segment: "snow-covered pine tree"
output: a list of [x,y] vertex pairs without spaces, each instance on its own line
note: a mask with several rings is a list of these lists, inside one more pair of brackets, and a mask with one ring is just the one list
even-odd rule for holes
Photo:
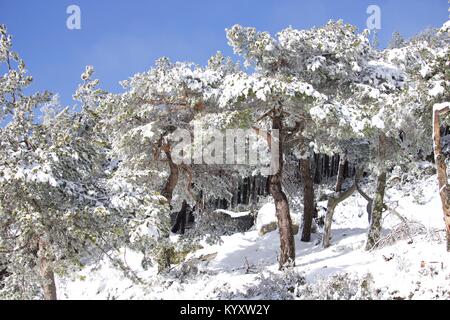
[[[226,102],[234,100],[247,108],[250,106],[256,122],[264,121],[267,130],[278,130],[280,147],[279,152],[280,169],[273,174],[269,175],[269,190],[275,201],[281,240],[280,268],[293,259],[295,255],[293,237],[287,198],[282,189],[283,153],[287,150],[282,146],[288,141],[285,139],[294,137],[305,124],[305,118],[314,101],[325,99],[324,95],[318,93],[310,83],[303,81],[292,69],[298,61],[302,61],[305,57],[292,54],[285,48],[286,44],[280,34],[279,39],[275,39],[265,32],[259,32],[252,28],[246,28],[236,25],[227,31],[227,36],[230,44],[236,53],[244,57],[247,65],[255,66],[255,73],[250,75],[242,73],[233,76],[226,80],[229,88],[224,91],[224,97]],[[301,152],[307,152],[308,143],[304,142],[300,147]]]
[[[181,223],[186,217],[186,202],[199,210],[205,200],[211,197],[221,198],[230,197],[229,186],[219,170],[200,163],[193,163],[190,151],[182,157],[178,154],[173,154],[174,149],[179,142],[178,132],[186,133],[189,139],[194,136],[195,125],[201,125],[204,118],[203,114],[214,114],[219,87],[225,75],[236,70],[236,65],[219,53],[212,57],[205,68],[189,63],[178,62],[172,63],[166,58],[162,58],[157,61],[155,67],[147,72],[137,74],[121,83],[127,91],[122,94],[110,95],[102,108],[103,112],[102,126],[109,136],[112,148],[111,157],[116,163],[112,179],[114,185],[118,186],[124,184],[133,189],[149,193],[160,194],[167,199],[173,211],[180,211],[177,219]],[[165,226],[161,242],[171,247],[167,238],[170,232],[170,216],[168,211],[164,216],[160,215],[161,225]],[[161,266],[162,270],[171,262],[166,259],[166,265]],[[201,236],[199,231],[194,234]],[[184,227],[180,230],[184,234]],[[200,133],[206,135],[205,131]]]
[[[348,121],[348,113],[355,112],[355,103],[347,107],[339,105],[352,98],[352,86],[359,81],[359,73],[361,68],[373,54],[369,44],[367,32],[357,33],[355,27],[340,21],[329,21],[325,26],[303,30],[288,28],[278,33],[279,49],[283,58],[283,66],[278,72],[312,84],[317,91],[326,96],[326,100],[318,101],[304,110],[299,122],[301,129],[295,133],[294,138],[293,150],[300,157],[302,176],[304,183],[304,220],[302,234],[302,241],[310,241],[311,225],[314,208],[314,191],[311,186],[313,182],[308,169],[313,150],[328,154],[346,152],[341,148],[337,148],[337,144],[331,140],[340,141],[352,131],[337,129],[339,123]],[[323,116],[332,110],[339,118],[338,122],[331,122],[326,125],[317,122],[312,119]]]
[[358,35],[354,26],[344,24],[340,21],[335,22],[331,21],[323,27],[306,30],[298,30],[290,28],[281,31],[276,40],[264,32],[258,32],[253,28],[233,27],[228,33],[229,40],[236,52],[243,55],[249,63],[254,63],[258,72],[271,77],[281,77],[288,80],[293,79],[309,83],[327,98],[320,101],[314,101],[308,105],[301,105],[295,109],[291,118],[290,138],[291,142],[290,149],[296,153],[300,159],[304,183],[304,218],[302,240],[309,241],[311,232],[311,225],[314,207],[314,196],[308,158],[312,155],[310,145],[322,145],[322,151],[327,143],[317,140],[319,136],[328,141],[327,154],[337,150],[337,144],[330,145],[331,137],[341,139],[352,130],[338,132],[336,123],[323,127],[323,123],[314,122],[312,117],[326,116],[327,112],[333,113],[345,122],[352,121],[351,125],[357,126],[359,121],[355,117],[351,119],[351,111],[360,114],[357,105],[353,103],[350,107],[338,105],[351,100],[354,83],[361,82],[360,71],[373,54],[369,43],[367,32]]
[[[96,250],[106,251],[123,236],[124,232],[118,231],[122,226],[122,220],[117,216],[108,214],[109,200],[105,183],[105,150],[102,137],[95,129],[95,124],[98,120],[94,110],[87,106],[79,113],[72,112],[57,105],[52,105],[51,95],[47,93],[28,96],[23,92],[31,80],[26,74],[25,64],[11,49],[11,39],[2,26],[1,53],[1,62],[7,66],[8,72],[1,78],[1,103],[4,125],[1,129],[0,178],[1,197],[0,202],[0,255],[5,262],[7,275],[3,281],[0,296],[8,298],[35,298],[56,299],[55,273],[62,274],[74,267],[82,265],[81,259]],[[48,109],[58,110],[56,116],[46,116],[43,123],[34,118],[35,109],[43,105]],[[86,83],[87,88],[94,89],[96,83]]]
[[370,84],[378,90],[365,95],[370,105],[370,124],[365,133],[374,149],[375,160],[372,164],[373,169],[378,172],[377,189],[373,200],[372,217],[366,246],[368,250],[376,246],[380,237],[381,223],[381,217],[385,207],[383,202],[387,173],[396,165],[401,165],[426,156],[430,154],[432,145],[431,136],[432,128],[430,121],[432,110],[431,96],[445,95],[446,82],[444,78],[445,71],[431,72],[437,60],[445,61],[448,57],[448,35],[439,34],[430,30],[423,36],[414,38],[402,47],[383,50],[373,62],[373,69],[368,71],[366,75]]
[[[90,66],[82,76],[83,82],[74,96],[83,102],[80,112],[72,112],[67,108],[63,108],[47,93],[28,96],[23,91],[32,79],[27,76],[24,63],[11,49],[10,38],[2,27],[1,61],[9,70],[1,79],[1,101],[3,126],[0,131],[2,148],[0,154],[1,173],[0,180],[1,193],[0,206],[0,258],[6,267],[0,295],[6,298],[35,298],[56,299],[55,274],[63,275],[83,265],[84,259],[100,259],[106,255],[126,271],[115,256],[119,248],[130,243],[139,235],[140,227],[149,221],[149,216],[156,216],[165,210],[164,200],[156,196],[128,202],[126,207],[124,198],[134,196],[133,191],[119,194],[109,185],[111,162],[108,158],[109,145],[101,126],[99,108],[109,96],[97,87],[99,81],[89,79],[94,71]],[[43,121],[34,118],[36,108],[41,107],[45,112]]]
[[[428,131],[432,130],[433,142],[433,149],[438,179],[439,192],[443,210],[447,236],[447,250],[450,251],[450,197],[446,159],[442,149],[441,133],[445,129],[443,124],[449,125],[450,119],[449,115],[450,107],[450,51],[448,45],[450,42],[450,21],[446,21],[441,29],[429,29],[425,32],[415,37],[404,47],[408,49],[406,54],[413,57],[408,61],[403,61],[403,65],[408,65],[415,84],[414,90],[411,91],[409,99],[410,103],[414,106],[414,116],[420,123],[424,123],[426,129],[427,137],[431,136]],[[432,126],[428,126],[430,115],[431,111]]]

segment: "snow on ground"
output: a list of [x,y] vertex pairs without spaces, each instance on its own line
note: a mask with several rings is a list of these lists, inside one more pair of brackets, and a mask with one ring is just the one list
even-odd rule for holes
[[[326,281],[339,274],[344,278],[361,280],[370,275],[375,298],[406,299],[450,298],[450,254],[445,250],[443,217],[436,185],[436,176],[426,178],[420,183],[409,183],[402,187],[393,185],[387,192],[387,204],[409,220],[417,222],[410,227],[418,226],[419,233],[412,230],[413,239],[406,237],[391,244],[387,242],[382,248],[368,252],[363,250],[368,225],[365,199],[355,194],[337,207],[332,228],[332,246],[326,249],[321,248],[320,233],[314,234],[311,243],[302,243],[296,235],[296,271],[310,285]],[[183,267],[177,266],[166,276],[157,275],[155,269],[145,270],[140,266],[141,256],[128,250],[123,252],[126,263],[145,283],[136,285],[120,271],[113,268],[110,262],[106,259],[97,265],[87,267],[71,279],[59,279],[58,284],[61,299],[171,299],[276,298],[280,295],[261,295],[257,289],[264,277],[264,286],[272,280],[274,291],[285,290],[288,298],[296,298],[278,283],[290,278],[277,270],[277,256],[279,249],[278,231],[261,236],[254,230],[222,237],[222,244],[206,245],[186,258],[187,262]],[[401,221],[394,215],[385,213],[384,224],[384,237],[397,227]]]
[[213,212],[228,214],[231,218],[237,218],[246,216],[250,215],[251,212],[249,211],[240,212],[236,212],[228,210],[222,209],[218,209]]

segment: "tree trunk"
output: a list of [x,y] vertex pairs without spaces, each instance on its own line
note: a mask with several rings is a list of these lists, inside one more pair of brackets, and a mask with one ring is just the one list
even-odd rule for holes
[[237,179],[235,176],[233,176],[231,181],[233,188],[233,192],[231,202],[231,209],[235,208],[237,205],[237,187],[236,183]]
[[[335,166],[333,176],[337,176],[338,174],[339,168],[340,158],[341,158],[339,154],[335,155]],[[344,172],[343,173],[344,175]]]
[[279,266],[280,270],[289,266],[293,266],[295,262],[295,244],[289,206],[287,198],[282,189],[283,152],[282,139],[283,141],[282,112],[280,111],[275,111],[273,115],[272,129],[278,130],[279,136],[277,142],[272,131],[272,151],[274,147],[274,143],[278,142],[278,152],[276,155],[272,154],[272,162],[277,161],[277,169],[268,176],[268,191],[275,201],[276,215],[278,221],[278,225],[280,237],[280,247]]
[[48,242],[44,238],[40,238],[38,244],[39,247],[38,252],[38,264],[40,276],[42,280],[42,287],[44,295],[44,300],[57,300],[56,287],[54,274],[52,264],[53,260],[49,257],[48,248]]
[[335,170],[336,166],[335,163],[336,159],[335,155],[334,155],[330,157],[330,171],[329,176],[330,178],[335,176]]
[[243,203],[243,181],[242,177],[239,177],[238,180],[238,189],[237,187],[238,193],[238,199],[237,203],[238,205]]
[[325,179],[329,178],[330,174],[330,158],[326,153],[324,156],[324,170],[323,174]]
[[320,154],[314,154],[314,183],[319,184],[320,184],[321,181],[320,176],[320,158],[321,160]]
[[377,183],[375,195],[373,201],[371,213],[372,213],[366,245],[366,249],[367,251],[377,247],[381,234],[381,230],[382,214],[384,210],[384,197],[386,185],[386,179],[387,175],[385,171],[382,171],[377,178]]
[[352,185],[348,190],[341,192],[337,192],[329,197],[327,204],[327,211],[325,219],[324,231],[322,243],[323,247],[326,248],[330,246],[331,232],[331,228],[334,212],[337,205],[345,200],[353,194],[357,188],[357,186],[360,174],[358,171],[355,176],[354,181]]
[[439,117],[441,113],[446,113],[450,111],[450,109],[448,106],[444,109],[439,109],[435,107],[433,113],[433,133],[434,149],[435,161],[437,172],[439,188],[439,192],[441,200],[442,207],[444,215],[444,220],[446,229],[447,241],[447,251],[450,251],[450,188],[448,183],[447,168],[445,161],[445,157],[442,153],[441,139],[440,130],[440,122]]
[[161,193],[168,201],[170,205],[172,200],[173,194],[173,192],[178,182],[179,171],[178,167],[173,161],[169,150],[165,152],[169,165],[170,171],[169,176],[163,189]]
[[[167,146],[167,149],[164,151],[169,164],[169,170],[170,168],[169,176],[163,189],[161,193],[168,201],[170,207],[172,210],[172,204],[173,193],[176,186],[178,182],[179,174],[179,167],[173,162],[170,151],[170,146]],[[158,273],[165,269],[170,267],[171,262],[170,259],[171,254],[170,249],[162,248],[162,251],[159,263],[158,264]],[[177,216],[177,221],[182,217]],[[170,235],[165,236],[168,238]]]
[[247,205],[250,203],[251,189],[251,184],[250,177],[246,177],[244,181],[244,204]]
[[349,165],[348,160],[346,163],[345,161],[344,168],[344,178],[348,178],[350,176],[349,173]]
[[252,191],[252,205],[255,206],[256,206],[257,202],[257,190],[259,181],[259,177],[258,176],[254,176],[252,186],[253,186]]
[[300,166],[302,179],[304,186],[303,194],[304,196],[303,228],[302,231],[301,241],[305,242],[309,242],[311,239],[311,233],[314,211],[314,194],[313,177],[311,172],[310,161],[309,157],[300,159]]
[[178,212],[175,223],[171,231],[176,234],[179,230],[181,235],[185,233],[185,229],[187,216],[188,205],[185,199],[182,204],[182,208],[181,208],[180,212]]
[[345,155],[341,155],[339,161],[339,165],[336,183],[335,190],[335,192],[341,192],[344,179],[344,174],[346,159]]

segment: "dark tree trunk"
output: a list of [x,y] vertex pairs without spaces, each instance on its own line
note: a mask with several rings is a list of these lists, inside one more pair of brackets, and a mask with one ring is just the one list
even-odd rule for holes
[[257,201],[257,190],[259,178],[258,176],[254,176],[252,180],[252,205],[256,205]]
[[266,186],[268,185],[268,177],[264,177],[263,182],[263,196],[268,196],[269,194],[269,190]]
[[[375,195],[374,195],[371,213],[371,217],[367,239],[366,246],[365,250],[370,250],[378,246],[381,235],[382,214],[384,210],[384,197],[386,186],[387,173],[384,168],[379,172],[377,179]],[[384,159],[386,159],[386,145],[387,143],[385,134],[380,134],[379,138],[378,147],[378,160],[383,168],[384,167]]]
[[386,185],[386,181],[387,175],[385,171],[382,171],[377,178],[377,182],[375,195],[373,201],[371,213],[371,218],[367,240],[366,245],[366,250],[370,250],[377,247],[381,234],[381,230],[382,214],[384,210],[384,197]]
[[245,204],[247,195],[247,186],[246,182],[247,180],[248,179],[244,178],[243,179],[241,182],[241,186],[242,194],[241,199],[242,197],[242,202],[240,203]]
[[330,167],[329,166],[329,156],[325,154],[324,157],[324,171],[323,173],[325,178],[328,178],[329,176]]
[[325,170],[326,172],[325,164],[326,160],[325,162],[325,156],[323,155],[321,155],[321,159],[320,174],[320,182],[322,181],[325,175],[324,174]]
[[238,183],[238,199],[237,204],[241,204],[243,203],[242,198],[243,200],[243,190],[242,186],[243,186],[242,178],[240,177],[239,176]]
[[314,154],[314,183],[319,184],[321,180],[320,175],[320,154]]
[[336,183],[335,190],[335,192],[341,192],[344,179],[344,174],[345,168],[346,158],[343,154],[341,157],[340,155],[339,165]]
[[314,213],[314,192],[313,179],[310,166],[310,158],[303,159],[303,157],[300,161],[300,167],[302,179],[304,187],[304,193],[303,191],[304,199],[303,226],[301,240],[301,241],[305,242],[309,242],[311,239],[311,232]]
[[172,200],[173,194],[173,192],[178,182],[179,171],[178,167],[173,161],[171,155],[169,151],[165,152],[169,165],[170,171],[169,176],[163,189],[161,193],[168,201],[170,205]]
[[445,161],[445,156],[442,152],[440,129],[440,114],[444,114],[450,112],[450,108],[448,107],[442,110],[434,109],[433,112],[433,131],[434,149],[435,163],[437,171],[439,190],[441,201],[442,208],[444,215],[444,221],[446,229],[447,241],[447,251],[450,251],[450,187],[448,183],[447,168]]
[[344,178],[348,178],[349,176],[349,167],[348,162],[347,160],[344,164]]
[[247,205],[250,203],[251,187],[250,177],[246,177],[244,181],[244,204]]
[[335,155],[335,164],[333,176],[337,176],[338,174],[339,169],[340,157],[339,155]]
[[260,194],[260,187],[261,183],[260,182],[261,178],[259,175],[255,177],[255,181],[254,184],[255,182],[254,189],[255,187],[254,194],[254,200],[256,204],[258,197]]
[[278,154],[272,154],[272,168],[277,168],[268,177],[268,191],[274,199],[279,230],[280,238],[280,245],[279,268],[283,269],[289,266],[293,266],[295,262],[295,244],[289,206],[287,198],[282,189],[283,154],[282,152],[283,148],[282,141],[283,140],[282,111],[280,110],[274,112],[273,116],[272,129],[277,130],[279,133],[278,142],[272,131],[272,151],[275,147],[275,143],[278,143]]
[[54,273],[52,265],[53,262],[51,257],[49,257],[48,246],[48,242],[44,238],[40,238],[38,243],[39,247],[38,252],[38,264],[40,276],[42,280],[42,287],[45,300],[57,300],[56,286],[55,281]]
[[[176,186],[178,182],[179,173],[179,169],[177,165],[173,162],[170,151],[170,147],[169,149],[164,150],[167,160],[169,164],[169,170],[170,168],[169,176],[165,184],[161,193],[168,201],[170,207],[172,210],[172,204],[173,193]],[[170,249],[164,248],[160,258],[160,262],[158,264],[158,273],[165,269],[170,267],[171,262],[170,259],[171,254]],[[177,218],[178,221],[178,215]],[[166,236],[169,237],[169,235]]]
[[238,202],[238,187],[237,178],[235,177],[233,177],[232,182],[234,190],[235,191],[233,191],[231,208],[235,208],[237,206]]
[[181,235],[185,233],[186,222],[188,207],[189,207],[185,199],[182,204],[182,208],[181,208],[180,212],[178,212],[175,223],[171,231],[176,234],[179,230]]
[[331,177],[334,175],[334,171],[335,163],[334,165],[335,157],[334,155],[330,157],[330,164],[329,177]]

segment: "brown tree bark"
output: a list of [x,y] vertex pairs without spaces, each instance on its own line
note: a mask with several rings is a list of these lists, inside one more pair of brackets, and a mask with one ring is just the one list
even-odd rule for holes
[[[167,160],[169,164],[169,176],[165,184],[161,193],[168,201],[170,207],[172,210],[172,204],[173,193],[176,186],[178,182],[179,174],[179,169],[178,165],[174,163],[171,154],[171,150],[170,145],[164,145],[163,150],[166,156]],[[158,273],[165,269],[170,267],[171,262],[170,259],[171,254],[169,249],[163,248],[161,254],[160,261],[158,264]],[[183,219],[183,216],[178,213],[176,221]]]
[[441,139],[440,128],[440,115],[450,112],[450,107],[447,106],[443,109],[439,109],[435,107],[433,111],[433,131],[434,151],[435,161],[437,172],[439,188],[439,192],[441,200],[442,207],[444,215],[444,220],[446,229],[447,243],[447,251],[450,251],[450,187],[448,183],[447,168],[445,161],[445,157],[442,153]]
[[[287,198],[282,189],[283,151],[283,146],[282,142],[283,138],[282,111],[277,109],[273,114],[272,127],[273,130],[278,130],[279,134],[279,138],[277,142],[272,136],[272,151],[274,147],[274,143],[278,142],[278,153],[275,155],[272,154],[272,161],[277,169],[268,176],[268,191],[275,201],[276,215],[278,221],[278,225],[280,237],[280,247],[279,266],[280,270],[290,266],[293,266],[295,262],[295,245],[291,218],[289,206]],[[273,162],[278,161],[278,164]]]
[[371,213],[371,219],[367,239],[366,246],[365,250],[370,250],[377,247],[381,234],[381,230],[382,214],[384,210],[384,197],[386,185],[386,181],[387,175],[385,171],[382,171],[377,178],[377,182],[375,195],[373,201]]
[[[382,214],[384,210],[384,197],[386,186],[387,174],[384,168],[379,172],[377,179],[375,195],[373,200],[371,214],[371,218],[367,238],[365,250],[371,250],[377,247],[379,240],[381,236],[382,220]],[[380,134],[379,138],[378,147],[378,158],[383,167],[383,162],[386,157],[386,137],[384,134]]]
[[177,165],[173,162],[171,155],[170,150],[166,150],[163,152],[165,152],[169,165],[170,171],[169,176],[165,184],[161,193],[168,201],[170,205],[172,199],[174,190],[178,182],[179,173],[179,169]]
[[49,257],[48,248],[48,242],[42,236],[38,241],[38,263],[39,271],[42,281],[42,287],[44,295],[44,300],[57,300],[56,286],[55,281],[54,273],[52,265],[53,260]]
[[311,172],[310,161],[309,157],[300,159],[300,167],[301,175],[304,186],[303,194],[304,198],[303,226],[302,232],[301,241],[305,242],[309,242],[311,239],[311,232],[314,213],[314,194],[313,177]]

